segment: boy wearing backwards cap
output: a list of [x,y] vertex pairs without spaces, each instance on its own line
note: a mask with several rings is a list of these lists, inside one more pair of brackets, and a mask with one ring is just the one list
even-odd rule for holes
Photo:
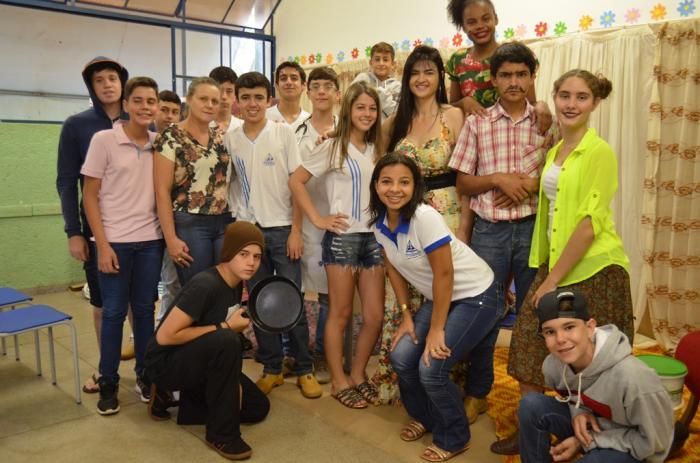
[[[607,325],[597,328],[595,320],[589,317],[585,299],[580,293],[564,290],[547,293],[541,300],[537,310],[541,331],[550,354],[545,360],[542,368],[546,384],[557,391],[560,397],[552,397],[537,393],[528,394],[521,401],[519,410],[521,459],[523,463],[559,461],[569,461],[580,450],[585,453],[580,462],[663,462],[670,448],[673,436],[673,411],[669,396],[654,371],[632,355],[629,340],[615,325]],[[560,441],[552,447],[550,443],[550,434],[555,434]]]
[[240,283],[249,280],[259,268],[265,245],[263,234],[254,224],[242,221],[231,224],[226,228],[221,254],[221,263],[197,274],[185,284],[159,325],[146,353],[147,376],[152,382],[148,414],[155,420],[167,420],[170,416],[167,408],[171,405],[165,391],[182,390],[178,415],[178,424],[206,424],[206,443],[222,456],[234,460],[249,458],[253,451],[241,437],[240,424],[263,421],[269,410],[269,400],[241,370],[243,353],[239,335],[250,323],[249,319],[242,316],[243,309],[230,310],[241,301]]

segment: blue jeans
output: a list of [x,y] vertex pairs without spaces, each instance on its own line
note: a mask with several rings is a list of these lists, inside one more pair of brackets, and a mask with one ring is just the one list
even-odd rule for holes
[[176,266],[176,268],[181,285],[183,285],[196,274],[219,263],[224,234],[226,227],[235,220],[230,214],[210,215],[188,213],[176,211],[174,215],[175,227],[177,236],[186,243],[189,248],[189,253],[193,259],[189,267]]
[[318,293],[318,299],[319,309],[318,313],[316,330],[315,343],[314,357],[323,359],[325,358],[324,341],[324,334],[326,322],[328,314],[329,300],[328,294]]
[[[553,434],[562,440],[573,435],[572,419],[568,404],[558,402],[555,398],[538,393],[530,393],[521,399],[518,411],[519,429],[519,442],[521,459],[522,463],[547,463],[551,461],[550,452],[550,435]],[[578,461],[586,463],[641,463],[641,461],[634,458],[628,453],[610,449],[595,448],[588,452]]]
[[[291,230],[291,226],[260,228],[265,238],[265,249],[259,269],[250,281],[250,288],[254,287],[256,283],[268,276],[277,275],[289,278],[301,289],[301,260],[290,260],[287,256],[287,241]],[[264,365],[263,372],[270,374],[281,374],[283,356],[281,335],[266,332],[254,326],[255,335],[258,342],[258,360]],[[312,359],[309,350],[309,332],[305,309],[298,324],[287,332],[291,343],[290,347],[292,352],[296,353],[295,372],[299,376],[311,373],[313,369]]]
[[138,376],[142,375],[144,367],[144,357],[146,346],[153,334],[155,302],[157,298],[157,289],[160,273],[164,245],[162,239],[153,241],[126,243],[111,243],[119,264],[119,272],[114,274],[98,272],[99,281],[103,302],[99,371],[101,378],[112,383],[118,383],[119,377],[118,370],[121,352],[123,325],[130,305],[133,313],[133,330],[136,361],[135,370]]
[[390,355],[392,365],[398,376],[401,398],[410,416],[424,425],[433,435],[433,441],[438,447],[451,452],[462,448],[470,439],[469,425],[462,402],[461,392],[455,383],[450,380],[449,373],[453,366],[466,355],[476,356],[487,335],[496,324],[499,317],[498,307],[503,298],[500,284],[494,283],[480,295],[451,302],[445,326],[445,343],[451,350],[451,356],[444,360],[430,358],[430,367],[426,367],[421,358],[425,347],[425,339],[430,328],[433,305],[433,301],[427,300],[414,316],[415,330],[419,343],[414,345],[409,336],[402,337]]
[[[511,271],[513,273],[516,292],[516,312],[521,307],[537,271],[528,265],[531,242],[535,219],[534,215],[524,220],[511,222],[507,221],[491,222],[476,216],[470,246],[478,256],[485,260],[494,272],[494,281],[502,285],[504,289]],[[484,399],[493,386],[493,358],[499,327],[495,326],[482,347],[485,351],[482,355],[471,355],[467,372],[467,381],[465,385],[465,395]],[[505,314],[505,300],[499,310],[499,314]]]

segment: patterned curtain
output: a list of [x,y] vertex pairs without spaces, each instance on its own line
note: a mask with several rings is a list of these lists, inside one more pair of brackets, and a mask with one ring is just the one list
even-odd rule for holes
[[644,266],[642,279],[646,290],[648,308],[655,336],[665,350],[673,351],[684,334],[700,327],[700,82],[700,19],[662,24],[657,31],[658,43],[656,48],[654,71],[655,80],[649,112],[645,162],[645,179],[643,189],[643,209],[641,221],[643,233]]

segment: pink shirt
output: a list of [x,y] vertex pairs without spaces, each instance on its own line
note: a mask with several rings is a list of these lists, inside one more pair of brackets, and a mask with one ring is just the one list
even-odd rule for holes
[[126,135],[122,124],[116,124],[114,128],[97,132],[92,138],[85,161],[81,169],[81,174],[102,180],[98,196],[99,207],[104,230],[107,240],[116,243],[138,242],[162,239],[162,234],[157,216],[153,178],[153,151],[152,144],[157,134],[149,132],[149,141],[142,149],[135,145]]
[[[467,118],[449,162],[450,167],[466,174],[483,176],[495,173],[520,173],[536,179],[540,176],[546,154],[552,139],[538,134],[533,105],[527,103],[526,112],[520,120],[514,121],[498,102],[487,110],[488,114],[484,117],[472,116]],[[508,208],[497,208],[493,205],[497,191],[493,189],[471,198],[470,208],[480,217],[488,221],[516,220],[535,214],[537,210],[537,195],[532,195],[516,207]]]

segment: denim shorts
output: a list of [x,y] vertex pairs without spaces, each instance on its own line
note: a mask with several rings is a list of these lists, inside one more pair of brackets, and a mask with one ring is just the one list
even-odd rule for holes
[[323,237],[322,246],[322,261],[323,265],[336,265],[349,266],[353,268],[366,269],[381,265],[383,265],[383,257],[379,246],[372,232],[365,232],[338,234],[326,231]]

